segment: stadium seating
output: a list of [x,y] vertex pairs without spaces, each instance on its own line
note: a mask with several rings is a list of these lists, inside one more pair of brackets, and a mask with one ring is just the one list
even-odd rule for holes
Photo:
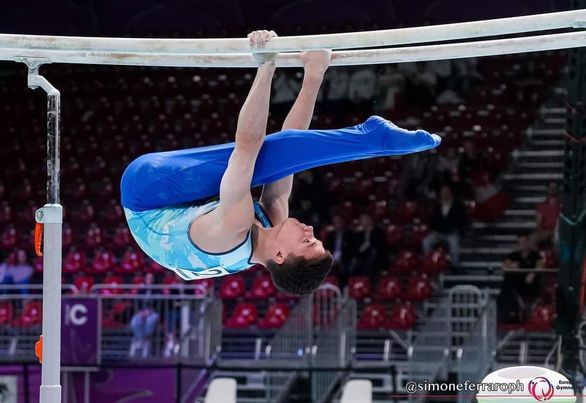
[[246,295],[247,298],[253,300],[265,300],[272,296],[276,293],[276,289],[271,279],[270,275],[259,275],[254,278],[252,286],[250,290]]
[[42,305],[40,300],[31,300],[26,302],[21,311],[14,321],[12,322],[12,326],[19,328],[28,328],[34,326],[40,325],[42,320]]
[[280,328],[285,322],[288,316],[289,312],[289,306],[285,303],[272,303],[267,309],[266,313],[262,320],[258,324],[259,328],[269,329],[273,329]]
[[413,305],[409,301],[404,303],[394,305],[386,320],[384,325],[386,329],[403,330],[407,330],[411,328],[415,325],[417,318]]
[[14,315],[14,311],[12,302],[10,301],[4,300],[6,301],[0,301],[0,326],[10,325],[13,319]]
[[358,300],[362,300],[366,298],[371,296],[372,292],[372,288],[371,283],[369,278],[365,276],[353,276],[348,279],[348,293],[351,298]]
[[378,280],[378,284],[374,298],[377,301],[392,301],[400,297],[401,293],[401,282],[398,277],[394,276],[384,276]]
[[385,306],[382,304],[372,304],[366,306],[364,310],[360,316],[357,323],[357,328],[363,330],[373,330],[383,328],[385,323]]
[[219,290],[220,298],[227,300],[240,298],[244,296],[246,290],[244,278],[243,276],[236,274],[229,276],[223,277],[221,285]]
[[254,304],[250,303],[238,303],[234,309],[234,311],[232,315],[224,325],[227,328],[247,328],[251,326],[256,324],[258,320],[258,315],[257,308]]

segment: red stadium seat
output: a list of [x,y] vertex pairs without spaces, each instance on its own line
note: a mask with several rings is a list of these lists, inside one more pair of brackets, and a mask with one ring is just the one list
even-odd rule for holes
[[414,221],[414,220],[418,215],[418,206],[416,201],[403,201],[398,207],[395,214],[395,219],[394,221],[400,224],[408,224]]
[[255,325],[258,319],[258,314],[257,309],[255,305],[251,303],[238,303],[236,306],[232,315],[224,325],[227,328],[247,328],[251,326]]
[[168,272],[168,269],[167,269],[163,266],[159,264],[155,261],[149,258],[146,263],[144,269],[146,273],[160,274]]
[[15,248],[18,244],[19,240],[19,236],[17,231],[15,227],[10,224],[3,232],[0,236],[0,250],[7,250]]
[[0,326],[8,325],[12,322],[14,314],[14,312],[13,305],[11,301],[5,301],[0,301]]
[[530,314],[529,321],[525,325],[525,329],[529,331],[540,332],[548,331],[552,328],[556,315],[555,308],[553,304],[539,304],[534,308]]
[[116,301],[109,310],[103,313],[102,318],[102,327],[106,329],[120,329],[126,327],[128,324],[121,321],[128,316],[128,310],[131,306],[131,301]]
[[421,223],[421,219],[415,219],[415,221],[411,232],[406,239],[406,245],[407,247],[419,250],[421,246],[423,239],[429,232],[429,227],[425,224]]
[[71,250],[65,257],[63,264],[63,272],[67,274],[67,273],[71,274],[84,271],[86,268],[86,257],[85,253],[75,250]]
[[372,292],[372,288],[371,283],[369,278],[365,276],[353,276],[348,279],[348,292],[350,297],[357,300],[362,300],[370,296]]
[[202,279],[189,282],[186,289],[186,293],[191,293],[197,296],[213,295],[214,285],[215,283],[213,278],[208,278],[206,279]]
[[415,325],[417,319],[413,305],[409,302],[405,302],[407,303],[396,304],[392,309],[385,323],[385,328],[389,329],[398,330],[407,330],[411,328]]
[[37,300],[32,300],[27,302],[26,302],[20,314],[13,322],[13,326],[21,328],[29,327],[33,326],[40,325],[42,321],[42,306],[41,301]]
[[33,265],[35,273],[42,273],[43,269],[43,256],[36,256]]
[[430,282],[426,274],[420,274],[414,276],[410,278],[404,292],[403,298],[410,301],[423,301],[427,299],[431,296],[433,290]]
[[62,232],[62,247],[65,248],[69,248],[74,242],[73,231],[69,225],[64,224]]
[[116,259],[112,252],[102,250],[102,251],[98,252],[94,258],[90,267],[90,272],[96,274],[102,274],[114,269],[116,263]]
[[124,214],[123,210],[119,202],[115,199],[111,199],[106,207],[100,217],[101,222],[106,224],[118,226],[125,221]]
[[116,272],[123,274],[132,273],[142,268],[144,264],[144,258],[142,252],[137,251],[133,248],[129,248],[125,253],[122,258],[121,263],[116,267]]
[[330,284],[335,286],[339,288],[340,286],[340,282],[337,276],[333,275],[329,275],[324,279],[323,284]]
[[94,278],[90,276],[85,275],[81,275],[83,276],[76,277],[73,283],[74,285],[77,289],[79,293],[83,293],[84,294],[89,293],[95,282]]
[[273,296],[276,292],[276,289],[273,283],[270,275],[263,274],[255,277],[252,285],[250,290],[247,294],[247,298],[255,300],[260,299],[266,299]]
[[382,328],[385,322],[385,306],[382,304],[374,304],[366,306],[359,319],[357,324],[357,328],[363,330],[370,330]]
[[539,255],[540,259],[538,263],[539,268],[549,268],[549,269],[558,267],[557,266],[557,262],[554,251],[552,249],[546,248],[548,249],[543,249],[539,251]]
[[124,225],[117,228],[113,237],[112,242],[114,248],[119,251],[125,250],[127,247],[132,245],[132,237],[129,230],[127,226]]
[[177,286],[183,284],[182,279],[173,272],[167,270],[165,276],[163,279],[162,284],[170,287],[163,289],[162,293],[165,295],[178,294],[179,290]]
[[419,262],[417,257],[412,251],[408,250],[404,250],[399,252],[391,264],[390,271],[394,273],[409,273],[416,270],[419,266]]
[[385,241],[387,245],[391,247],[395,247],[399,246],[403,239],[403,232],[401,228],[397,225],[393,224],[389,224],[386,228],[385,235]]
[[287,319],[289,312],[289,306],[285,303],[273,303],[268,307],[264,317],[259,323],[258,326],[259,328],[272,329],[280,328],[284,324]]
[[71,222],[81,225],[86,225],[93,221],[94,217],[94,207],[90,204],[88,200],[84,200],[83,205],[79,208],[73,211],[71,215]]
[[96,223],[92,223],[88,229],[86,235],[84,243],[84,247],[90,250],[100,247],[104,244],[104,238],[102,230]]
[[110,274],[103,279],[102,284],[109,287],[100,290],[100,294],[110,295],[114,295],[121,294],[125,291],[121,287],[125,280],[119,275]]
[[422,262],[422,269],[424,273],[431,275],[435,275],[440,273],[448,268],[450,264],[450,258],[443,248],[437,248],[439,249],[433,250],[426,254]]
[[245,290],[245,283],[244,278],[240,275],[236,275],[238,274],[224,277],[220,287],[220,299],[235,299],[244,296]]
[[0,206],[0,224],[4,225],[11,222],[13,219],[13,212],[11,206],[5,201],[4,200]]
[[397,277],[393,276],[386,276],[379,279],[377,288],[375,296],[375,300],[380,301],[391,301],[396,299],[400,297],[401,293],[401,285],[400,281]]

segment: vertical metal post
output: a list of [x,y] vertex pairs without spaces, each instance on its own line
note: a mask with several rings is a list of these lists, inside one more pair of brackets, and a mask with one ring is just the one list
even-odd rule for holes
[[47,204],[36,212],[36,221],[43,224],[44,233],[43,244],[43,315],[42,332],[43,336],[42,361],[42,376],[40,390],[40,403],[61,403],[62,392],[60,382],[60,354],[61,340],[60,336],[61,322],[61,280],[62,272],[61,268],[62,252],[62,208],[59,197],[59,180],[60,166],[59,143],[60,92],[38,73],[39,63],[29,64],[28,87],[35,89],[41,87],[47,94],[47,165],[48,179],[47,190]]

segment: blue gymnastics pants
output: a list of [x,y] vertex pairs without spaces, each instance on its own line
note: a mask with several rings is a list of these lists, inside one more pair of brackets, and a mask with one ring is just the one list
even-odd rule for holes
[[[256,161],[251,187],[267,184],[299,172],[320,166],[375,157],[409,154],[435,148],[441,141],[440,137],[422,130],[410,131],[398,127],[392,123],[378,116],[372,116],[363,123],[349,128],[329,130],[284,130],[267,136]],[[215,197],[219,194],[220,182],[227,167],[229,158],[235,146],[233,143],[166,152],[151,153],[141,156],[128,165],[121,179],[121,200],[123,206],[133,211],[141,211],[190,203]]]

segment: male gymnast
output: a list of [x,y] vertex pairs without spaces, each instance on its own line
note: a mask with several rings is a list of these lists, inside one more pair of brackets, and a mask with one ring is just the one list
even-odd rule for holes
[[[255,79],[239,115],[234,143],[183,150],[146,154],[133,161],[124,172],[121,182],[122,203],[131,233],[143,251],[161,265],[175,272],[186,281],[226,275],[245,270],[258,262],[268,270],[277,289],[288,294],[305,295],[314,291],[329,273],[333,259],[320,240],[316,239],[312,228],[289,216],[288,200],[292,189],[293,174],[314,167],[341,162],[383,156],[400,155],[432,149],[439,145],[440,137],[422,130],[407,131],[376,115],[355,127],[333,130],[308,130],[320,86],[330,62],[330,52],[323,50],[303,52],[300,56],[304,67],[304,76],[301,90],[280,131],[266,136],[271,84],[275,69],[276,54],[254,52],[262,48],[275,36],[275,32],[262,30],[248,35],[251,47],[259,64]],[[260,201],[252,200],[251,187],[263,185]]]

